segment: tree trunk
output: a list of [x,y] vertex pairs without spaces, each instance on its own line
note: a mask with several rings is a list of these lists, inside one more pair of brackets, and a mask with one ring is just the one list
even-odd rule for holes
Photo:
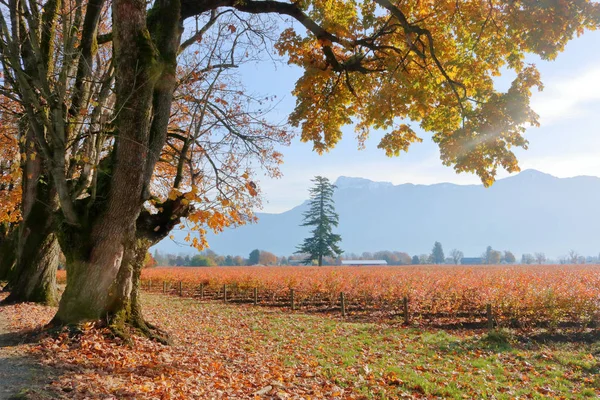
[[83,234],[78,243],[74,234],[61,233],[61,246],[64,250],[66,259],[67,285],[60,302],[58,311],[51,324],[59,325],[74,324],[90,320],[106,319],[111,313],[111,304],[115,295],[117,276],[121,267],[125,249],[123,226],[116,225],[115,229],[120,228],[121,232],[116,233],[112,244],[109,237],[98,241],[91,241],[90,236],[86,238]]
[[56,272],[58,267],[60,248],[55,234],[54,215],[58,208],[58,199],[53,186],[48,182],[48,176],[43,174],[43,161],[38,157],[30,157],[36,149],[28,144],[33,144],[31,131],[23,127],[23,135],[28,138],[25,151],[27,155],[23,171],[22,194],[21,209],[23,220],[15,230],[16,257],[14,266],[10,274],[7,287],[10,293],[5,302],[9,303],[28,302],[34,302],[54,306],[58,305],[58,296],[56,284]]
[[146,321],[143,316],[140,296],[141,272],[143,268],[146,255],[150,247],[153,243],[148,240],[138,238],[132,248],[128,250],[123,262],[117,278],[117,282],[112,299],[112,317],[109,324],[113,332],[117,335],[125,339],[129,338],[130,328],[145,336],[158,341],[164,344],[170,343],[169,339],[167,334]]
[[[6,281],[10,279],[10,276],[13,270],[16,259],[16,251],[15,234],[15,230],[12,230],[11,232],[3,236],[2,240],[0,242],[0,281]],[[4,288],[8,289],[9,285]]]
[[[74,324],[88,320],[100,320],[108,326],[116,336],[128,340],[132,330],[136,332],[165,344],[169,343],[168,335],[144,320],[140,300],[140,278],[146,254],[152,243],[147,240],[137,239],[124,246],[121,253],[115,259],[118,269],[108,288],[104,289],[108,281],[106,271],[100,282],[94,283],[90,278],[89,264],[82,260],[75,260],[76,254],[72,253],[66,253],[67,263],[67,289],[63,295],[57,314],[51,322],[50,326],[58,326],[68,324]],[[101,271],[97,267],[94,271]]]
[[146,256],[150,247],[165,238],[174,227],[180,223],[181,218],[187,216],[192,207],[181,197],[175,200],[167,200],[158,206],[162,211],[152,215],[146,209],[141,213],[136,222],[136,235],[132,245],[127,247],[116,281],[115,286],[111,292],[109,323],[113,331],[119,336],[125,338],[129,336],[128,329],[133,328],[143,335],[166,344],[170,342],[167,334],[144,320],[141,303],[140,288],[141,283],[140,279]]
[[136,222],[136,234],[135,241],[127,249],[116,280],[116,284],[112,294],[110,310],[111,316],[109,321],[113,332],[124,338],[128,338],[128,328],[133,328],[143,335],[154,339],[166,344],[170,342],[167,334],[144,320],[142,311],[140,291],[140,279],[146,256],[150,247],[165,238],[174,227],[180,223],[181,218],[187,216],[192,207],[181,197],[174,200],[167,200],[157,206],[163,211],[151,215],[146,209],[141,213]]
[[[150,30],[147,25],[146,2],[138,0],[114,0],[112,4],[116,105],[119,111],[114,123],[115,144],[111,157],[111,173],[104,191],[105,199],[96,202],[94,211],[88,221],[68,226],[61,242],[67,261],[67,286],[53,324],[75,324],[89,320],[122,321],[128,324],[139,315],[139,301],[134,298],[139,282],[139,272],[137,272],[136,221],[143,207],[145,189],[148,185],[157,158],[153,152],[160,152],[163,146],[172,98],[167,95],[175,89],[175,80],[161,81],[163,75],[175,74],[176,68],[176,56],[181,34],[180,5],[179,0],[160,0],[153,3]],[[153,106],[158,90],[162,94]]]
[[14,273],[9,281],[10,294],[5,301],[6,303],[33,302],[54,306],[58,304],[58,296],[56,284],[56,273],[59,261],[60,249],[57,238],[52,230],[39,229],[24,233],[23,244],[19,244],[20,249]]

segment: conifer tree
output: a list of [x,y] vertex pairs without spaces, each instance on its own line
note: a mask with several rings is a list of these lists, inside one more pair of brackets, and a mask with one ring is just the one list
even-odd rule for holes
[[309,190],[311,197],[309,204],[309,210],[303,214],[304,220],[302,226],[314,226],[311,237],[306,238],[301,246],[299,246],[295,254],[309,254],[303,262],[307,264],[316,259],[321,267],[324,256],[337,257],[342,254],[342,250],[337,245],[341,240],[341,236],[332,232],[332,227],[337,227],[339,222],[339,215],[335,212],[334,203],[332,197],[336,186],[330,183],[328,179],[317,175],[312,181],[315,185]]
[[440,242],[436,241],[432,250],[431,259],[434,264],[440,264],[444,263],[445,259],[445,258],[442,246]]

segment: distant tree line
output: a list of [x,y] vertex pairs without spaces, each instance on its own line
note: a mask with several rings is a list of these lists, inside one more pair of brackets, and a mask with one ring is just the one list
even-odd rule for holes
[[[489,245],[480,257],[465,257],[463,252],[457,249],[451,250],[449,257],[445,258],[443,248],[440,242],[436,241],[430,254],[426,254],[414,255],[411,259],[411,264],[482,264],[486,265],[513,264],[517,263],[517,258],[511,251],[507,250],[501,251],[494,249]],[[574,250],[570,250],[568,254],[555,260],[549,260],[543,252],[527,253],[522,254],[520,264],[552,264],[556,263],[565,264],[571,264],[600,263],[600,253],[597,257],[593,256],[584,257]]]
[[251,252],[247,258],[238,255],[234,256],[230,255],[220,255],[209,249],[207,249],[194,255],[186,254],[180,254],[160,253],[157,249],[151,257],[153,261],[147,266],[176,266],[189,267],[216,266],[240,266],[263,265],[287,265],[287,257],[280,258],[270,252],[256,249]]
[[[452,249],[446,258],[441,242],[436,241],[430,254],[416,254],[411,257],[407,252],[384,250],[374,252],[352,253],[345,253],[338,257],[326,256],[322,258],[322,265],[332,266],[341,264],[342,260],[384,260],[389,265],[459,264],[480,264],[487,265],[514,264],[518,262],[516,257],[510,250],[498,251],[489,246],[479,257],[465,257],[463,252],[457,249]],[[192,267],[211,266],[241,266],[264,265],[274,266],[295,265],[303,264],[309,255],[303,253],[280,257],[268,251],[256,249],[249,253],[248,257],[226,255],[226,257],[208,249],[194,255],[161,253],[156,249],[153,254],[148,254],[145,261],[145,268],[156,266],[188,266]],[[600,256],[583,256],[574,250],[570,250],[568,254],[554,260],[548,259],[544,252],[523,253],[518,263],[523,264],[595,264],[600,263]],[[316,265],[318,261],[314,260],[312,265]]]

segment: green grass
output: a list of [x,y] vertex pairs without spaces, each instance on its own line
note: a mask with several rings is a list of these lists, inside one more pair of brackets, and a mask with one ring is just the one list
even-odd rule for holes
[[600,394],[600,344],[564,343],[539,344],[531,341],[519,341],[511,331],[454,331],[408,328],[393,324],[348,322],[331,316],[311,315],[247,306],[235,306],[178,299],[170,297],[166,306],[209,315],[208,321],[232,320],[250,330],[243,338],[232,338],[231,330],[219,323],[205,323],[200,329],[223,340],[242,340],[244,351],[252,353],[263,352],[279,360],[286,369],[306,369],[307,363],[316,376],[330,381],[340,387],[369,399],[380,399],[405,397],[476,398],[514,399],[518,397],[527,398],[598,398]]

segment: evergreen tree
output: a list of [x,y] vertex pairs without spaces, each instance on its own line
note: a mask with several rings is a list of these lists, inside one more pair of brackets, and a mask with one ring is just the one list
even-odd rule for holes
[[341,236],[337,234],[332,233],[332,227],[337,227],[339,222],[339,215],[335,212],[334,203],[332,197],[335,189],[335,185],[331,184],[328,179],[317,175],[312,181],[315,185],[309,190],[311,197],[309,204],[309,210],[303,214],[304,222],[301,226],[314,226],[311,237],[305,239],[303,243],[294,254],[309,254],[302,263],[307,264],[316,259],[321,267],[323,263],[323,257],[328,256],[334,258],[342,254],[342,250],[338,247],[337,243],[341,241]]
[[416,255],[413,256],[411,261],[413,265],[416,265],[420,264],[420,260],[418,256]]
[[259,263],[260,254],[260,250],[256,249],[249,254],[248,264],[251,265],[255,265]]
[[445,259],[445,258],[442,246],[440,242],[436,241],[432,250],[431,259],[431,261],[435,264],[440,264],[444,263]]

